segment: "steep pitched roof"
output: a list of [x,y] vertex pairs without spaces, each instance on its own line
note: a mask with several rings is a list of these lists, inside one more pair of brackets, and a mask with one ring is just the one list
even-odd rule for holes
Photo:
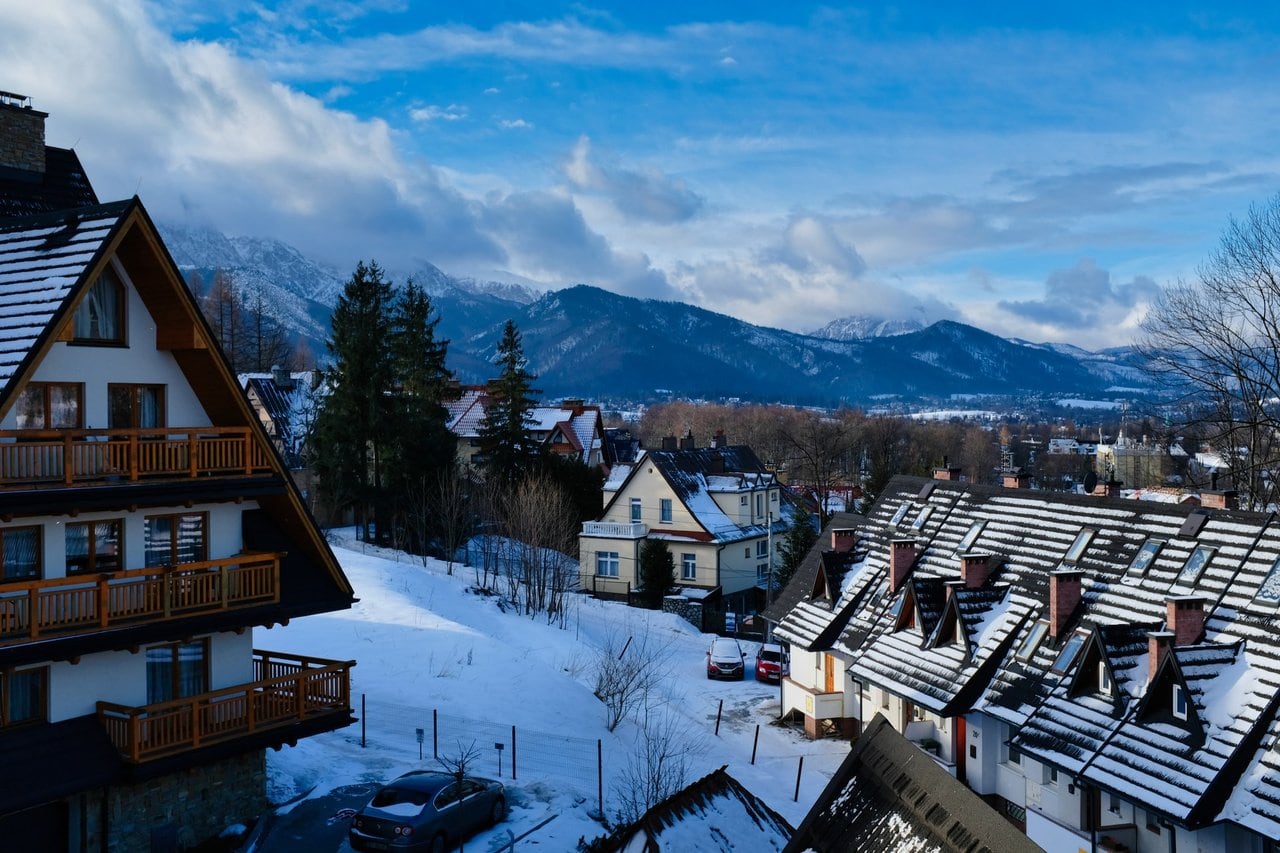
[[34,215],[54,211],[74,209],[98,204],[98,199],[74,150],[45,146],[45,172],[36,173],[10,168],[0,168],[0,218]]
[[879,714],[865,730],[800,825],[786,849],[787,853],[806,851],[837,853],[852,850],[911,850],[923,853],[982,853],[1018,853],[1040,849],[976,795],[900,734]]

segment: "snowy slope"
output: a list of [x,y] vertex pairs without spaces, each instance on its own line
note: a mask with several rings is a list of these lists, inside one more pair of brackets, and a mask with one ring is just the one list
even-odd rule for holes
[[[573,596],[562,628],[500,608],[496,598],[473,593],[474,570],[459,565],[449,577],[442,562],[426,565],[395,552],[367,548],[346,538],[334,548],[361,601],[350,611],[296,620],[287,627],[255,631],[255,647],[359,662],[352,672],[353,701],[358,712],[361,693],[368,696],[368,747],[361,749],[359,726],[309,739],[268,757],[270,792],[276,803],[310,790],[312,799],[357,782],[382,781],[419,766],[412,726],[397,711],[411,706],[422,709],[419,726],[430,726],[432,708],[445,715],[470,717],[531,732],[550,732],[603,742],[606,814],[612,811],[610,790],[625,766],[640,731],[632,721],[606,732],[604,706],[592,695],[594,659],[611,632],[626,637],[648,632],[670,652],[669,678],[653,713],[670,715],[693,753],[689,783],[727,763],[728,772],[796,826],[848,750],[841,741],[808,742],[800,733],[767,725],[779,713],[777,686],[745,682],[708,682],[704,676],[705,652],[710,639],[677,617]],[[489,850],[510,831],[519,835],[554,814],[557,818],[530,837],[550,850],[572,850],[580,837],[593,838],[603,831],[590,815],[597,808],[594,763],[578,782],[521,769],[518,783],[505,778],[512,808],[508,822],[468,844],[468,849]],[[805,756],[799,803],[792,801],[799,757]],[[756,723],[762,724],[757,765],[749,764]],[[713,733],[718,703],[724,701],[724,715],[718,739]],[[429,728],[425,765],[432,766]],[[755,648],[745,643],[751,665]]]

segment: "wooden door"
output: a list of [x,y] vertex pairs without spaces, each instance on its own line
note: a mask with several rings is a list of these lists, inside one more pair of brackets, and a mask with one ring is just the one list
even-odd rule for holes
[[830,655],[824,654],[824,665],[825,687],[824,692],[829,693],[835,692],[835,673],[837,669],[837,663],[835,658]]

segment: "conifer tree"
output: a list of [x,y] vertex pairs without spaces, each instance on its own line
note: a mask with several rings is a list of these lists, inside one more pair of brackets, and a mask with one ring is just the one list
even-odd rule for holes
[[500,367],[499,376],[488,384],[489,404],[480,427],[480,450],[487,475],[503,482],[517,482],[530,472],[538,457],[540,449],[532,434],[529,417],[536,403],[532,383],[536,377],[527,371],[520,335],[513,321],[507,320],[494,362]]
[[813,515],[804,504],[798,504],[792,521],[778,547],[780,562],[774,578],[774,589],[782,589],[789,582],[818,538],[818,533],[815,529]]
[[661,605],[663,597],[675,587],[675,573],[674,558],[665,544],[659,540],[646,538],[641,546],[639,554],[638,579],[645,606],[657,610]]

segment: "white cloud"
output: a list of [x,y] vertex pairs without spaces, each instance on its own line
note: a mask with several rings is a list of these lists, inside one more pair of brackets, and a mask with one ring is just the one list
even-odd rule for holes
[[430,105],[414,108],[409,111],[410,118],[416,122],[427,123],[439,120],[450,122],[464,120],[467,116],[468,112],[465,107],[454,104],[450,104],[444,108],[437,105]]
[[518,118],[511,120],[499,120],[499,126],[505,129],[531,129],[535,126],[530,122],[522,118]]
[[562,172],[576,191],[604,196],[627,219],[661,223],[677,223],[693,218],[702,208],[705,200],[687,187],[684,181],[668,176],[655,169],[638,170],[625,168],[614,158],[605,157],[603,163],[587,136],[580,136],[562,167]]

